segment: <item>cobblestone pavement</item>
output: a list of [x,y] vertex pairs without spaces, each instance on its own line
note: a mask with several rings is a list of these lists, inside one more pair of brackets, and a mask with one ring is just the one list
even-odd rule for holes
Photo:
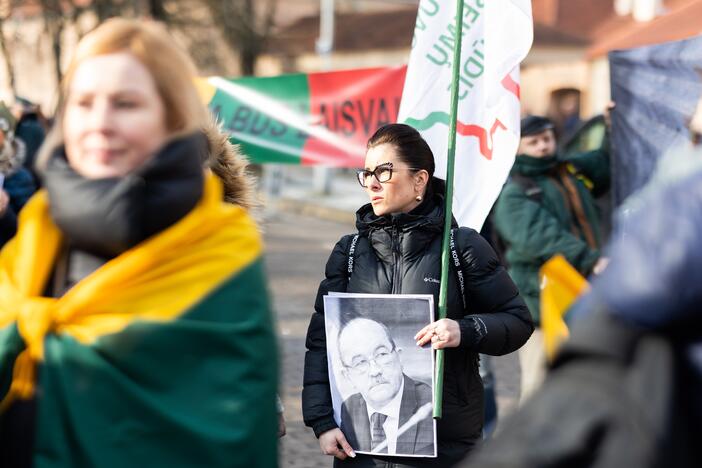
[[[272,296],[277,317],[281,360],[281,397],[286,408],[287,435],[282,438],[280,448],[281,467],[292,468],[306,468],[331,467],[332,459],[320,453],[318,443],[311,430],[305,427],[302,420],[300,400],[305,347],[304,340],[317,288],[322,276],[327,258],[337,240],[344,234],[352,232],[353,226],[349,223],[342,223],[283,213],[269,213],[268,218],[264,223],[266,246],[266,260]],[[516,355],[509,355],[494,359],[493,366],[497,381],[498,405],[503,414],[515,405],[518,393],[519,371]]]

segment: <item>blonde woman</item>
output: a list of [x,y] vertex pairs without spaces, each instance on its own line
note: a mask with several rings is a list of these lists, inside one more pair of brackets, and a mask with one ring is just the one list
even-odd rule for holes
[[276,351],[261,262],[262,243],[255,225],[242,207],[251,203],[250,185],[232,147],[213,127],[191,81],[195,71],[188,57],[173,45],[173,38],[155,24],[117,19],[104,24],[82,39],[66,73],[57,123],[40,154],[45,189],[30,200],[19,219],[18,234],[0,253],[0,438],[4,466],[216,466],[276,466]]

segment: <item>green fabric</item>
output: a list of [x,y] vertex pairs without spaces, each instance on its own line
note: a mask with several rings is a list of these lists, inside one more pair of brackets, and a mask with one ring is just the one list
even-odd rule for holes
[[566,159],[565,161],[572,164],[578,172],[591,181],[594,185],[591,191],[593,196],[598,198],[609,190],[611,173],[610,168],[610,156],[605,146],[605,149],[587,152],[574,155]]
[[13,364],[20,353],[24,350],[25,346],[17,328],[16,321],[0,329],[0,395],[6,395],[9,390],[12,381],[13,371]]
[[[559,165],[565,163],[556,157],[540,158],[518,155],[511,173],[530,177],[543,192],[538,200],[528,196],[523,187],[513,180],[509,181],[504,187],[495,207],[495,227],[507,245],[505,257],[510,266],[509,272],[525,300],[536,323],[539,324],[539,296],[538,269],[551,257],[560,253],[579,271],[585,275],[589,273],[600,255],[598,250],[589,247],[583,235],[574,235],[571,230],[571,225],[576,224],[559,187],[559,182],[548,174]],[[581,179],[569,174],[576,187],[587,219],[594,232],[598,246],[600,245],[598,213],[592,196]]]
[[103,337],[91,346],[83,346],[67,335],[47,335],[45,360],[39,371],[37,434],[34,453],[35,468],[78,467],[100,467],[105,468],[133,466],[164,467],[277,467],[277,416],[276,411],[277,353],[262,264],[260,259],[222,285],[177,320],[164,323],[136,322],[121,332]]
[[293,128],[282,117],[278,120],[258,110],[267,108],[264,102],[256,104],[256,100],[265,97],[296,111],[302,116],[310,114],[310,92],[307,74],[291,74],[274,77],[246,77],[227,80],[239,87],[244,88],[255,96],[248,101],[221,89],[217,90],[208,106],[222,123],[225,130],[230,133],[232,143],[240,145],[242,151],[256,163],[287,163],[300,164],[303,149],[309,137],[306,133]]

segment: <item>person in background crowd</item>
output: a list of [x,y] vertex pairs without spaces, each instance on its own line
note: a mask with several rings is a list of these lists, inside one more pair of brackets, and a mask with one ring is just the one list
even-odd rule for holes
[[15,235],[17,226],[16,223],[16,216],[10,205],[10,198],[4,190],[0,189],[0,248]]
[[496,428],[498,423],[498,411],[496,393],[496,381],[493,369],[491,356],[483,354],[480,355],[479,370],[480,376],[484,386],[484,419],[483,438],[488,439],[492,434]]
[[574,135],[583,122],[580,118],[580,107],[581,93],[576,89],[567,88],[558,90],[552,94],[548,112],[547,115],[554,125],[554,130],[559,140],[566,141]]
[[16,96],[14,104],[11,109],[13,115],[16,121],[15,132],[15,136],[22,140],[26,147],[26,156],[24,162],[24,167],[30,171],[35,178],[35,181],[39,182],[35,168],[36,156],[45,138],[48,129],[48,125],[38,105],[22,97]]
[[690,123],[691,142],[671,149],[661,158],[651,179],[645,187],[625,201],[617,214],[613,238],[607,250],[610,261],[606,269],[592,281],[591,289],[567,313],[572,335],[562,346],[541,389],[504,424],[503,431],[462,464],[461,468],[631,467],[644,468],[672,467],[689,468],[702,466],[698,437],[702,430],[702,315],[699,310],[702,299],[702,253],[699,248],[702,230],[702,98]]
[[253,198],[252,185],[234,148],[214,126],[193,84],[194,65],[162,26],[141,20],[111,19],[82,38],[66,72],[57,122],[40,152],[39,167],[46,186],[25,205],[15,237],[0,251],[0,466],[121,467],[131,465],[182,467],[277,466],[276,410],[277,360],[275,339],[262,264],[262,243],[258,229],[245,209]]
[[0,181],[0,240],[0,247],[13,236],[16,228],[16,217],[22,208],[36,190],[35,182],[30,172],[23,167],[26,157],[26,147],[23,141],[14,134],[15,119],[4,103],[0,102]]
[[278,416],[278,437],[280,438],[286,435],[286,424],[284,414],[285,409],[283,403],[278,395],[276,398],[276,405]]
[[438,458],[413,458],[355,454],[334,418],[328,370],[323,296],[331,292],[422,294],[432,294],[438,310],[439,281],[425,281],[426,277],[439,279],[444,219],[444,187],[442,181],[434,177],[434,157],[427,143],[415,129],[403,124],[390,124],[382,127],[368,140],[365,169],[358,171],[358,179],[371,201],[357,211],[358,237],[354,247],[354,268],[350,276],[347,268],[353,235],[344,236],[335,246],[326,265],[325,278],[320,285],[307,334],[302,403],[305,424],[313,429],[323,453],[335,457],[334,467],[450,467],[464,457],[482,438],[483,414],[483,386],[478,373],[478,353],[500,355],[515,351],[526,342],[534,328],[525,304],[510,277],[487,242],[474,229],[455,227],[455,244],[465,282],[465,291],[461,290],[455,273],[449,276],[447,303],[447,318],[436,321],[419,331],[414,338],[420,347],[431,343],[435,349],[445,348],[443,415],[437,424]]
[[[538,271],[545,262],[555,255],[562,254],[583,276],[598,272],[607,264],[600,252],[601,242],[597,210],[590,190],[604,191],[609,185],[609,156],[607,151],[599,151],[564,160],[557,154],[557,144],[552,121],[541,116],[528,116],[521,121],[521,137],[517,156],[509,178],[496,203],[494,213],[494,225],[506,245],[505,257],[512,276],[526,302],[536,326],[540,324]],[[538,327],[527,344],[520,349],[520,362],[522,371],[521,388],[522,400],[530,395],[543,379],[545,364],[544,344],[541,332]]]

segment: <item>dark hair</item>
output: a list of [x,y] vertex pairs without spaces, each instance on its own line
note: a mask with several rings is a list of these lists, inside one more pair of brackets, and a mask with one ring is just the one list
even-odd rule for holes
[[369,139],[367,145],[367,150],[383,144],[390,144],[396,149],[400,160],[412,168],[426,170],[431,178],[433,176],[435,169],[434,157],[430,147],[417,130],[406,124],[395,123],[385,125],[379,128]]
[[555,130],[555,126],[552,120],[546,117],[535,115],[529,115],[520,120],[520,133],[521,137],[536,135],[548,130]]

